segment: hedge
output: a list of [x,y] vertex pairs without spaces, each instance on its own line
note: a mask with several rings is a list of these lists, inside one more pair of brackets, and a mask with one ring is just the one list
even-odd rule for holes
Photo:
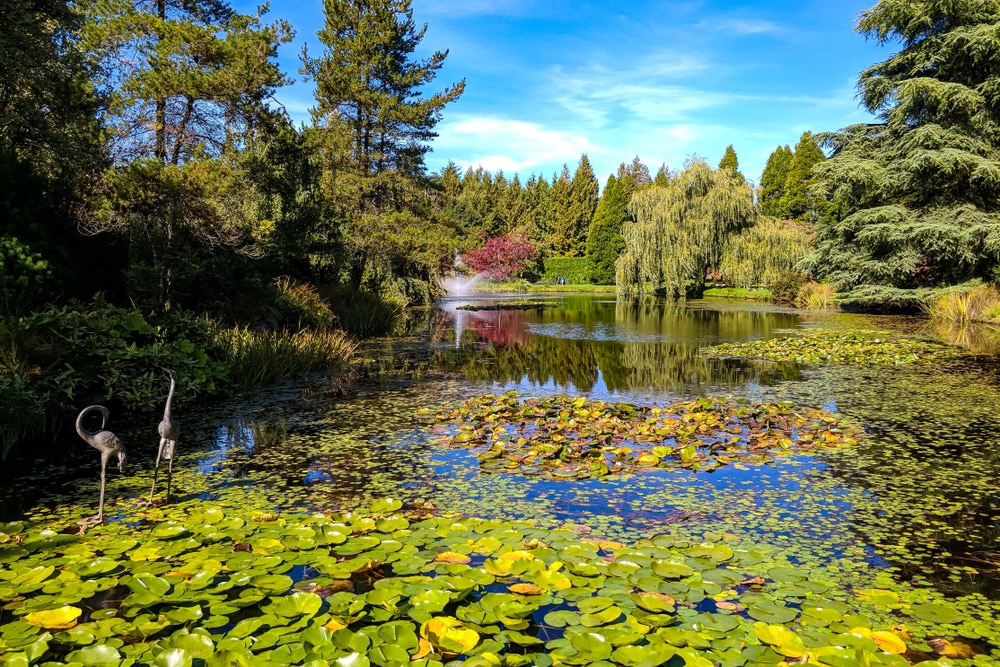
[[586,284],[590,282],[589,277],[590,271],[587,257],[554,257],[543,260],[544,271],[539,282],[556,284],[558,277],[563,277],[568,284]]

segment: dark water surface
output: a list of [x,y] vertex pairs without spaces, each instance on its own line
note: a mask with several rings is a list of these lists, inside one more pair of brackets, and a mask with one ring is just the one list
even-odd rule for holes
[[[684,304],[655,299],[627,305],[607,296],[585,295],[532,299],[547,306],[526,310],[461,310],[463,304],[486,305],[503,299],[445,300],[438,309],[419,314],[412,336],[366,345],[360,376],[349,382],[324,377],[214,407],[186,406],[176,415],[184,429],[173,481],[180,496],[210,499],[242,493],[249,505],[326,511],[389,495],[429,510],[534,520],[554,524],[571,523],[614,539],[629,540],[667,531],[698,537],[719,531],[742,534],[803,553],[803,562],[849,560],[893,568],[894,576],[951,590],[1000,595],[996,572],[1000,559],[1000,378],[995,357],[967,357],[934,365],[883,366],[782,364],[710,359],[700,350],[718,343],[785,336],[804,329],[880,329],[903,335],[927,336],[921,319],[807,312],[754,304],[699,301]],[[784,459],[767,467],[728,467],[713,472],[663,471],[606,480],[548,481],[511,474],[480,474],[476,453],[439,447],[419,410],[440,410],[473,396],[511,390],[533,397],[562,393],[643,404],[664,404],[696,396],[729,396],[763,401],[780,400],[832,411],[864,432],[858,447]],[[96,502],[97,462],[88,460],[82,471],[47,470],[23,480],[23,488],[55,485],[31,512],[41,517],[69,504],[85,515]],[[109,473],[108,512],[135,502],[148,491],[157,441],[154,424],[124,433],[130,454],[126,474]]]

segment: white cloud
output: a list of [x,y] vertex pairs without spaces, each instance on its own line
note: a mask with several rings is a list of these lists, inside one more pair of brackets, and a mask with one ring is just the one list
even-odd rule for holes
[[485,116],[475,117],[454,117],[441,123],[437,128],[439,136],[434,143],[435,153],[453,160],[462,167],[479,166],[492,171],[502,169],[509,174],[517,172],[526,173],[540,165],[562,162],[575,164],[581,154],[601,151],[600,147],[594,145],[587,136],[544,127],[540,124],[526,121]]

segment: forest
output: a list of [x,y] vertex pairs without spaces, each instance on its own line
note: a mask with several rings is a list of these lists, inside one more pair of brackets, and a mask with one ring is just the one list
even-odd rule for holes
[[0,107],[0,411],[0,445],[5,454],[28,435],[56,431],[79,396],[99,396],[140,411],[155,404],[158,366],[176,367],[188,389],[183,400],[259,387],[308,369],[347,364],[359,338],[389,333],[405,307],[431,303],[442,294],[438,281],[460,264],[493,278],[613,286],[622,300],[649,293],[695,297],[711,286],[766,289],[786,302],[819,291],[843,307],[912,312],[976,300],[970,319],[1000,320],[996,283],[1000,278],[1000,134],[1000,10],[995,3],[880,2],[857,21],[858,33],[899,50],[858,74],[858,98],[876,122],[837,129],[819,128],[772,152],[758,185],[745,179],[732,144],[718,166],[693,155],[683,166],[646,165],[625,155],[616,173],[599,177],[585,154],[555,174],[506,174],[455,165],[429,174],[424,161],[446,107],[462,95],[466,81],[445,82],[447,51],[415,57],[426,28],[414,21],[410,0],[325,0],[319,51],[302,52],[300,74],[316,84],[310,123],[296,126],[273,96],[290,77],[276,65],[276,51],[294,35],[289,22],[266,14],[242,15],[220,0],[13,0],[2,5]]

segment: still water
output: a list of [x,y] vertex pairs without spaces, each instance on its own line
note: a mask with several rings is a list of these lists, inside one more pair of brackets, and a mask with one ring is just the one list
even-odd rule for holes
[[[649,300],[621,304],[610,297],[586,295],[531,299],[537,306],[522,310],[474,310],[505,299],[448,300],[415,316],[410,336],[366,345],[360,370],[354,379],[316,378],[247,399],[210,407],[189,405],[177,413],[185,431],[173,479],[179,495],[209,500],[238,493],[264,508],[326,511],[354,506],[373,498],[393,496],[429,511],[536,520],[545,524],[569,524],[625,542],[665,531],[699,538],[707,533],[733,533],[802,553],[804,562],[843,560],[890,568],[896,577],[955,591],[977,591],[1000,596],[996,574],[1000,556],[1000,376],[995,356],[966,357],[934,365],[878,366],[834,364],[798,365],[707,358],[702,349],[718,343],[787,336],[806,329],[879,329],[898,335],[933,337],[920,319],[800,311],[745,303]],[[759,401],[792,401],[795,406],[829,409],[862,433],[858,447],[781,459],[771,466],[730,466],[713,472],[661,471],[604,480],[550,481],[510,473],[481,475],[477,452],[439,447],[426,416],[474,396],[513,390],[527,397],[563,393],[638,404],[667,404],[695,396],[724,396]],[[109,480],[109,507],[140,498],[147,491],[156,447],[155,430],[130,433],[131,474]],[[92,480],[82,478],[35,509],[71,501],[86,506],[94,497]]]

